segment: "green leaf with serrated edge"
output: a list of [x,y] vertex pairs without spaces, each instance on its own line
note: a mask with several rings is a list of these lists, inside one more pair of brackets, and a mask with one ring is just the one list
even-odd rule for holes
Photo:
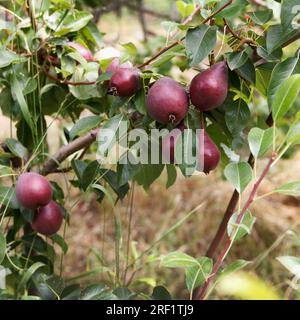
[[234,186],[237,191],[241,194],[252,180],[252,169],[250,165],[248,163],[244,162],[241,162],[237,163],[231,163],[227,165],[224,171],[224,174],[228,181]]
[[267,9],[265,10],[257,11],[248,13],[251,18],[255,23],[259,25],[263,25],[267,23],[273,16],[273,10],[271,9]]
[[250,234],[251,231],[256,219],[252,216],[250,211],[247,211],[244,215],[241,222],[237,224],[238,213],[234,213],[231,217],[228,223],[227,228],[227,233],[229,237],[234,237],[234,240],[237,241],[239,240],[247,234]]
[[194,66],[200,63],[215,47],[217,38],[216,35],[217,30],[216,27],[212,27],[205,25],[201,25],[193,29],[188,29],[186,37],[186,47],[187,55],[190,61],[189,65]]
[[283,194],[293,196],[300,196],[300,181],[294,181],[283,185],[280,187],[275,189],[274,192]]
[[273,128],[269,128],[265,130],[258,128],[252,128],[249,133],[248,135],[248,139],[249,145],[252,155],[256,158],[261,157],[269,150],[271,145],[272,145],[273,139],[273,135],[274,131]]
[[162,257],[161,259],[160,266],[164,267],[173,268],[185,268],[195,266],[199,266],[199,262],[194,258],[184,253],[178,252],[172,252],[167,255]]
[[280,118],[284,116],[288,110],[292,107],[295,101],[298,96],[300,88],[300,74],[295,74],[297,75],[293,75],[282,83],[276,93],[272,104],[272,113],[274,121],[276,121]]

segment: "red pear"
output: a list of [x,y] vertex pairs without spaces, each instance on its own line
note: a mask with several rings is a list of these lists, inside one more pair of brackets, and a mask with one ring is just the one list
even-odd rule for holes
[[178,126],[165,136],[163,137],[162,142],[162,156],[163,162],[168,163],[174,164],[175,162],[175,149],[176,141],[179,135],[187,128],[184,123],[183,120]]
[[89,62],[91,62],[95,61],[95,59],[93,55],[89,49],[78,43],[74,42],[69,42],[66,44],[70,47],[71,47],[77,51],[83,58]]
[[31,224],[32,229],[44,235],[48,235],[49,236],[55,234],[60,228],[62,224],[63,220],[63,217],[60,206],[54,201],[51,201],[50,203],[43,207],[39,208],[35,215],[32,223]]
[[201,111],[209,110],[217,107],[221,105],[225,100],[227,96],[228,90],[228,69],[225,61],[223,61],[213,65],[213,66],[199,74],[194,77],[191,83],[190,88],[190,94],[191,100],[194,106]]
[[114,90],[117,95],[123,97],[127,97],[131,96],[137,92],[140,87],[140,76],[138,70],[131,68],[125,68],[121,67],[123,68],[117,68],[117,69],[112,76],[109,83],[109,87]]
[[199,153],[200,157],[198,166],[197,170],[202,171],[207,174],[218,166],[220,159],[220,152],[218,148],[206,132],[205,130],[201,130],[201,131],[199,139]]
[[106,72],[110,72],[112,73],[116,72],[118,68],[131,68],[131,66],[132,66],[130,62],[126,62],[122,64],[120,64],[120,62],[119,58],[114,58],[110,63],[106,69]]
[[29,173],[24,173],[20,175],[17,181],[16,186],[16,195],[17,199],[21,205],[25,208],[31,209],[35,209],[41,206],[45,206],[51,201],[52,195],[52,189],[50,183],[46,179],[46,178],[39,174],[32,172],[27,172]]
[[146,102],[147,109],[150,116],[157,121],[163,124],[172,123],[177,123],[183,120],[188,110],[189,103],[187,94],[185,90],[179,83],[172,79],[168,77],[163,77],[156,81],[153,86],[149,90]]

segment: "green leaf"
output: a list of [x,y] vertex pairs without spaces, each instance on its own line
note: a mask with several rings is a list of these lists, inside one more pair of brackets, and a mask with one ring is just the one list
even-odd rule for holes
[[65,11],[55,11],[50,16],[48,10],[44,15],[44,21],[49,28],[55,31],[55,35],[62,36],[72,32],[78,31],[84,27],[92,20],[93,16],[92,14],[86,11],[70,10],[65,16]]
[[274,192],[275,192],[287,195],[296,196],[300,196],[300,181],[294,181],[283,185],[280,187],[275,189]]
[[99,172],[101,166],[99,162],[96,160],[91,162],[90,162],[83,172],[82,176],[80,180],[81,185],[84,191],[88,190],[87,189],[94,181]]
[[155,300],[172,300],[172,298],[170,294],[166,288],[162,286],[157,286],[153,289],[152,298]]
[[252,154],[255,158],[262,157],[269,149],[272,144],[273,140],[273,132],[274,132],[273,128],[269,128],[265,130],[258,128],[252,128],[249,133],[248,136],[248,140],[250,149]]
[[256,75],[255,68],[251,60],[248,58],[246,62],[240,67],[237,69],[236,70],[239,75],[246,80],[254,84],[256,83]]
[[187,55],[189,59],[189,65],[194,66],[200,63],[214,48],[216,44],[217,36],[216,38],[217,27],[212,27],[205,25],[201,25],[193,29],[188,29],[186,36],[186,47]]
[[[243,0],[234,0],[231,4],[224,9],[215,16],[217,18],[221,18],[232,19],[240,14],[243,9],[245,9],[245,1]],[[218,10],[220,8],[227,3],[228,3],[228,0],[222,0],[218,2],[217,3],[217,4],[214,11]]]
[[264,10],[252,12],[249,12],[248,14],[255,23],[259,25],[263,25],[267,23],[273,16],[273,10],[271,9],[268,9]]
[[275,121],[284,116],[288,110],[292,107],[295,101],[298,96],[300,88],[300,74],[295,74],[297,75],[293,75],[282,83],[275,95],[272,105],[272,113],[274,121]]
[[295,57],[297,58],[288,58],[285,60],[277,64],[274,68],[272,72],[267,92],[268,92],[268,102],[269,106],[271,106],[274,99],[276,93],[281,84],[286,80],[293,74],[295,73],[299,73],[300,71],[299,57]]
[[224,171],[224,174],[228,181],[234,186],[237,191],[241,194],[252,180],[252,169],[250,165],[248,163],[244,162],[241,162],[237,163],[231,163],[227,165]]
[[27,269],[18,285],[18,291],[21,291],[23,289],[30,279],[38,269],[44,266],[45,266],[45,264],[40,262],[36,262]]
[[5,256],[6,250],[6,239],[1,229],[0,230],[0,266]]
[[177,177],[177,171],[175,166],[171,164],[167,164],[166,166],[167,170],[167,181],[166,188],[168,188],[172,186],[175,182]]
[[186,3],[183,1],[176,1],[176,5],[177,9],[179,12],[182,18],[186,18],[187,17],[195,10],[195,6],[194,4],[190,4]]
[[237,241],[239,240],[247,234],[250,234],[256,219],[252,216],[250,211],[247,211],[244,215],[241,222],[237,224],[238,213],[234,213],[231,217],[228,223],[227,228],[227,233],[229,237],[233,237],[234,235],[234,240]]
[[81,300],[102,300],[103,298],[106,294],[108,290],[108,288],[106,285],[100,284],[93,284],[84,289],[81,294],[80,299]]
[[276,258],[279,262],[293,274],[298,277],[300,276],[300,258],[295,257],[291,256],[281,256]]
[[29,126],[32,131],[33,133],[35,128],[33,120],[26,101],[23,94],[22,89],[22,87],[18,79],[17,78],[16,74],[13,74],[12,80],[12,84],[11,89],[13,94],[15,95],[20,107],[25,120]]
[[99,184],[92,184],[91,187],[92,188],[100,191],[104,193],[107,197],[112,207],[114,208],[114,201],[111,194],[106,188]]
[[117,296],[119,300],[132,300],[136,295],[136,294],[132,292],[127,288],[116,288],[112,293]]
[[110,186],[118,196],[121,200],[122,199],[125,197],[129,190],[129,185],[130,184],[126,183],[120,186],[119,184],[118,177],[118,173],[111,170],[105,169],[101,169],[100,172],[101,176],[107,181]]
[[134,180],[137,181],[138,184],[143,186],[143,188],[147,191],[152,183],[160,176],[164,168],[163,164],[141,164],[139,165],[139,169],[137,172],[134,176]]
[[281,16],[280,14],[281,20],[281,25],[282,25],[284,29],[289,28],[291,24],[294,17],[300,13],[300,9],[299,0],[282,0],[281,3]]
[[172,252],[167,255],[162,257],[161,259],[160,266],[170,268],[184,268],[196,266],[199,266],[199,262],[194,258],[184,253],[178,252]]
[[13,63],[18,63],[25,62],[26,60],[26,58],[22,57],[19,55],[13,52],[1,49],[0,50],[0,68],[3,68],[8,66]]
[[188,267],[185,272],[185,279],[186,285],[189,291],[191,292],[196,288],[203,284],[211,274],[213,266],[213,260],[207,257],[201,257],[196,259],[200,265],[196,266]]
[[26,158],[28,155],[28,150],[17,140],[13,138],[7,138],[5,141],[5,142],[11,153],[18,157],[22,159]]
[[242,51],[226,53],[225,55],[227,59],[228,67],[229,65],[230,70],[234,70],[239,68],[243,66],[247,61],[248,60],[248,56],[245,50]]
[[87,117],[81,118],[79,121],[75,123],[75,124],[70,131],[70,137],[72,141],[76,136],[79,136],[86,133],[92,129],[96,127],[101,123],[102,117],[98,116],[89,116]]
[[15,209],[19,209],[19,204],[17,199],[16,198],[15,190],[13,187],[9,187],[3,186],[0,185],[0,205],[9,206],[9,208]]
[[224,268],[220,274],[220,276],[222,276],[230,274],[235,272],[245,267],[251,263],[251,261],[247,261],[242,259],[238,259]]
[[238,136],[248,123],[248,122],[251,117],[250,111],[248,105],[241,99],[239,99],[234,101],[230,101],[230,103],[225,102],[226,105],[224,109],[225,109],[225,121],[227,126],[229,130],[232,134],[234,136]]
[[58,234],[55,234],[50,237],[55,243],[59,245],[62,250],[64,254],[67,253],[68,249],[68,246],[63,237]]
[[127,133],[128,125],[128,120],[123,114],[119,114],[109,119],[105,124],[104,124],[99,132],[97,137],[98,149],[98,155],[99,159],[102,157],[106,157],[109,151],[114,147],[116,143],[116,139],[119,138],[119,142],[126,137]]

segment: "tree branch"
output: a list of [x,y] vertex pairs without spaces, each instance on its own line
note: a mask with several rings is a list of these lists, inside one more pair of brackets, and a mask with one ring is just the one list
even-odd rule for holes
[[69,156],[74,153],[84,148],[87,148],[91,143],[95,141],[99,130],[99,128],[91,131],[89,133],[82,137],[80,137],[72,141],[68,144],[60,148],[56,154],[50,159],[46,161],[41,171],[42,174],[45,175],[49,174],[55,171],[60,164],[62,162]]
[[[142,68],[146,66],[151,64],[154,61],[160,56],[164,53],[182,42],[185,38],[186,37],[183,37],[179,40],[175,41],[161,49],[160,51],[142,64],[138,66],[138,68]],[[212,18],[231,4],[232,4],[233,0],[229,0],[228,2],[224,4],[224,5],[214,12],[211,15],[201,22],[201,24],[204,24],[211,20]],[[199,6],[197,6],[193,13],[189,16],[195,17],[193,16],[200,10]],[[184,22],[183,24],[186,24],[191,21],[191,20],[187,18]]]
[[[236,230],[232,235],[228,237],[223,249],[221,253],[217,259],[215,264],[214,264],[212,272],[202,287],[194,294],[194,299],[199,300],[204,299],[206,294],[207,290],[218,272],[232,245],[236,234]],[[250,194],[244,206],[237,217],[236,224],[239,226],[243,219],[245,214],[253,202],[258,189],[260,186],[263,180],[269,171],[277,155],[273,153],[266,166],[262,173],[254,185]]]

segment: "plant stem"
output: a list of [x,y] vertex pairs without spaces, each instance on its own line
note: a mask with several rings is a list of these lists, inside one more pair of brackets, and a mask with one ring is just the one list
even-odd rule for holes
[[[186,37],[184,36],[179,40],[175,41],[161,49],[160,51],[142,64],[138,66],[138,68],[142,68],[148,65],[149,65],[154,61],[160,56],[164,53],[182,42]],[[233,0],[229,0],[228,2],[224,4],[224,5],[214,12],[211,15],[201,22],[201,24],[204,24],[211,20],[213,17],[223,10],[233,2]],[[197,6],[193,13],[189,16],[195,17],[193,16],[201,9]],[[186,24],[192,20],[186,19],[183,24]]]
[[[212,273],[204,284],[200,289],[196,291],[194,295],[194,299],[199,300],[204,299],[207,291],[219,270],[231,247],[234,241],[235,235],[238,229],[238,227],[233,236],[228,237],[223,249],[217,259],[213,267]],[[250,194],[247,200],[242,209],[238,215],[236,222],[237,226],[241,223],[243,219],[245,214],[251,205],[254,200],[255,195],[263,180],[269,171],[273,162],[277,156],[275,151],[270,158],[265,168],[260,176],[254,185]]]

